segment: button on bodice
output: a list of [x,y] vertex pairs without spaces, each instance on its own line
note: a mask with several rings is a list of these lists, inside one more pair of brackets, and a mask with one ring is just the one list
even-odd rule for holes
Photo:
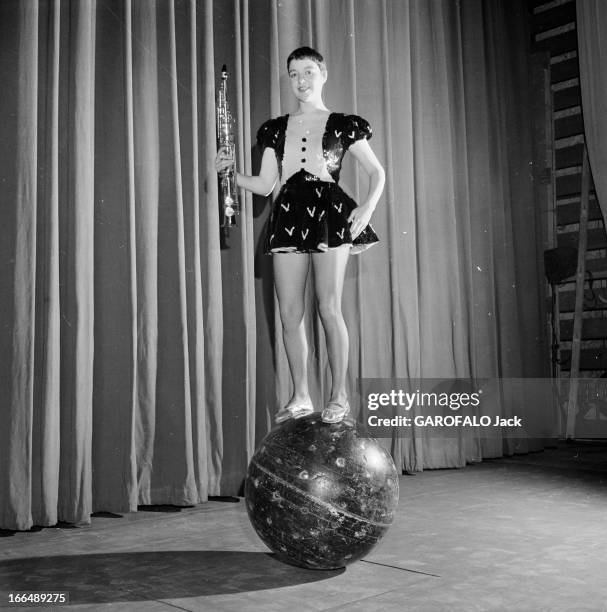
[[282,168],[282,182],[284,183],[290,176],[303,169],[325,181],[334,182],[327,169],[325,157],[323,153],[323,138],[329,113],[315,113],[308,115],[292,115],[288,118]]

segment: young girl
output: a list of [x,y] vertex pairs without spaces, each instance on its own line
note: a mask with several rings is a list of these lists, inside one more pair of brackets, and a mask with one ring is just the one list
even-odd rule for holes
[[[237,185],[260,195],[269,196],[278,180],[281,188],[273,204],[265,240],[265,252],[273,255],[273,270],[286,351],[294,388],[290,401],[274,417],[277,423],[314,412],[307,383],[307,342],[304,326],[304,295],[310,262],[314,270],[315,293],[326,338],[332,381],[330,398],[322,413],[323,422],[333,423],[341,421],[350,411],[346,390],[346,376],[348,353],[348,334],[341,310],[341,300],[348,254],[360,252],[379,240],[368,223],[382,193],[385,179],[384,170],[367,142],[372,133],[369,124],[362,117],[328,111],[321,94],[328,75],[322,55],[308,47],[301,47],[292,52],[286,61],[292,90],[298,102],[297,112],[266,121],[257,132],[257,143],[264,150],[259,175],[250,176],[237,173]],[[348,149],[369,175],[369,189],[366,199],[358,206],[338,185],[342,159]],[[234,163],[226,149],[220,149],[215,162],[218,171]]]

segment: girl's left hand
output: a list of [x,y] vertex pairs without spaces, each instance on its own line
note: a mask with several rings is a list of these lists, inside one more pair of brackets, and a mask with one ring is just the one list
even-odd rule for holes
[[355,240],[368,224],[373,213],[373,209],[367,205],[363,204],[353,209],[348,219],[352,239]]

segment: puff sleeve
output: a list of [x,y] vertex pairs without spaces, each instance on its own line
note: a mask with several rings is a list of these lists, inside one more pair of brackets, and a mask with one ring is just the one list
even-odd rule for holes
[[267,147],[276,148],[276,145],[279,134],[279,127],[274,119],[270,119],[262,124],[257,133],[257,145],[262,151]]
[[372,130],[367,120],[357,115],[347,115],[345,118],[345,124],[344,126],[345,130],[344,137],[346,146],[348,147],[358,140],[369,139],[372,137]]

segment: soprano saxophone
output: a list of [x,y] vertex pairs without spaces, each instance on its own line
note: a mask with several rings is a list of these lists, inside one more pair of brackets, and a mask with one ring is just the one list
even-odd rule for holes
[[[218,91],[216,112],[218,147],[224,147],[235,161],[235,150],[234,121],[227,102],[226,89],[228,74],[225,64],[222,68],[221,80]],[[221,202],[223,206],[223,218],[222,227],[236,227],[236,216],[239,210],[235,167],[235,163],[219,172],[221,187]]]

